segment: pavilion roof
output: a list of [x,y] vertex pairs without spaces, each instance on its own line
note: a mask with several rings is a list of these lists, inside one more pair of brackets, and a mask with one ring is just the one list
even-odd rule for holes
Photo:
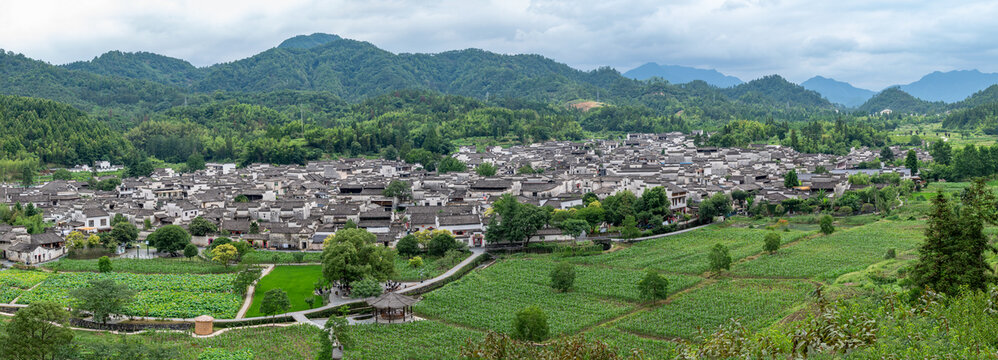
[[420,300],[415,299],[415,298],[403,295],[393,292],[388,292],[372,300],[368,301],[369,305],[375,308],[380,309],[386,308],[393,309],[403,308],[414,304]]

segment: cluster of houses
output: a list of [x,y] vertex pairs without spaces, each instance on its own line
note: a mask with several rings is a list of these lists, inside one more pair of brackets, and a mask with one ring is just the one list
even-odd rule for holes
[[[462,147],[452,156],[468,165],[468,171],[439,174],[405,162],[356,158],[314,162],[301,166],[272,166],[258,163],[241,169],[232,164],[209,164],[205,170],[183,174],[160,168],[149,177],[125,179],[115,191],[98,191],[79,181],[54,181],[32,188],[0,187],[0,203],[32,205],[44,211],[44,220],[55,225],[43,234],[27,234],[22,228],[0,225],[0,256],[12,261],[35,263],[57,258],[66,252],[63,238],[72,231],[109,232],[112,218],[119,213],[141,229],[171,224],[185,226],[198,216],[217,224],[219,231],[269,249],[319,250],[325,237],[352,222],[376,235],[379,242],[388,246],[407,234],[426,229],[447,229],[470,247],[483,246],[487,220],[483,216],[493,200],[504,194],[516,195],[520,201],[562,209],[582,205],[582,195],[591,192],[601,197],[627,190],[639,195],[648,188],[663,186],[676,216],[665,221],[677,221],[681,214],[696,214],[696,203],[716,193],[743,189],[774,203],[789,198],[839,194],[850,187],[846,179],[856,164],[875,159],[880,153],[863,147],[845,156],[800,153],[775,144],[737,148],[698,147],[684,133],[632,134],[623,140],[592,140],[584,142],[548,142],[507,148],[493,147],[479,151],[474,146]],[[409,182],[412,194],[407,199],[384,196],[384,189],[392,179]],[[569,239],[557,229],[542,229],[536,236],[537,242]],[[803,185],[789,190],[783,186],[783,175],[795,168]],[[492,163],[498,170],[494,176],[479,176],[473,169],[481,163]],[[542,172],[518,175],[517,170],[527,165]],[[880,171],[895,171],[908,178],[907,169],[888,167]],[[194,238],[201,245],[206,245],[210,238]],[[829,170],[820,174],[813,173],[819,166]],[[928,154],[920,151],[919,156],[927,160]]]

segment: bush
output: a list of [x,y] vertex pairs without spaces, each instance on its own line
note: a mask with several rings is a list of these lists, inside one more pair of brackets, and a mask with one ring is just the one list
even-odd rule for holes
[[717,243],[710,251],[709,257],[710,265],[710,270],[714,272],[719,272],[722,270],[729,270],[732,261],[727,247],[719,243]]
[[354,282],[350,284],[351,288],[351,296],[355,298],[364,298],[382,295],[383,289],[380,284],[374,279],[369,277]]
[[575,276],[575,272],[574,268],[570,263],[562,262],[555,267],[551,273],[551,285],[554,289],[562,292],[566,292],[570,290],[574,284]]
[[197,360],[251,360],[255,358],[253,352],[249,350],[230,351],[216,348],[210,348],[199,354]]
[[895,259],[896,257],[896,249],[894,248],[888,248],[885,254],[884,259]]
[[876,211],[876,208],[873,204],[869,203],[864,203],[861,207],[861,208],[860,212],[865,214],[872,213]]
[[459,248],[461,244],[457,242],[455,238],[448,233],[440,233],[432,237],[428,246],[428,254],[435,256],[443,256],[448,251]]
[[295,263],[301,263],[303,262],[305,257],[305,253],[301,252],[295,252],[297,253],[293,253],[292,255],[294,259]]
[[832,216],[828,215],[823,215],[820,220],[820,231],[825,234],[830,234],[834,232],[833,220]]
[[668,280],[660,274],[652,269],[647,269],[646,274],[638,284],[638,288],[641,294],[641,298],[647,301],[653,301],[666,298],[668,294]]
[[513,338],[525,341],[540,342],[546,340],[549,335],[549,327],[547,321],[547,317],[543,310],[536,306],[530,306],[518,312],[514,318],[513,327]]
[[102,256],[98,261],[98,271],[102,273],[107,273],[112,271],[112,265],[110,260],[108,256]]
[[836,213],[836,215],[843,216],[845,216],[852,215],[854,211],[851,207],[847,206],[841,206]]
[[772,254],[777,252],[781,244],[781,239],[780,235],[774,232],[768,232],[765,237],[764,250]]
[[416,257],[411,258],[408,263],[410,267],[417,268],[421,268],[424,264],[424,263],[423,259],[419,256],[414,256]]

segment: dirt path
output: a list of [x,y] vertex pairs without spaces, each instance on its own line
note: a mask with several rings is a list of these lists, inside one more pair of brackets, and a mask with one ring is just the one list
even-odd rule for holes
[[46,280],[42,280],[42,281],[36,284],[30,288],[26,290],[21,294],[10,302],[10,304],[16,304],[19,299],[26,294],[41,285]]
[[255,281],[247,288],[247,294],[245,297],[244,302],[236,316],[235,319],[242,319],[251,306],[253,298],[255,291],[255,287],[257,283],[274,269],[276,265],[270,264],[261,272],[261,276]]

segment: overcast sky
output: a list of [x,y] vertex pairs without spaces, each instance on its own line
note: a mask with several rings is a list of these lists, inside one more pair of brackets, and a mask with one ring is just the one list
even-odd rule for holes
[[32,0],[0,1],[0,48],[56,64],[90,59],[109,50],[148,51],[184,59],[199,67],[241,59],[265,50],[294,35],[323,32],[368,42],[392,52],[436,52],[473,47],[501,53],[537,53],[586,71],[605,64],[623,72],[647,62],[712,68],[748,80],[775,73],[799,83],[817,74],[876,90],[889,85],[913,82],[928,72],[969,69],[998,73],[998,1],[748,0],[611,1],[509,0],[485,1],[460,0],[428,1],[244,0],[229,2],[201,0],[179,1],[96,0],[76,1]]

